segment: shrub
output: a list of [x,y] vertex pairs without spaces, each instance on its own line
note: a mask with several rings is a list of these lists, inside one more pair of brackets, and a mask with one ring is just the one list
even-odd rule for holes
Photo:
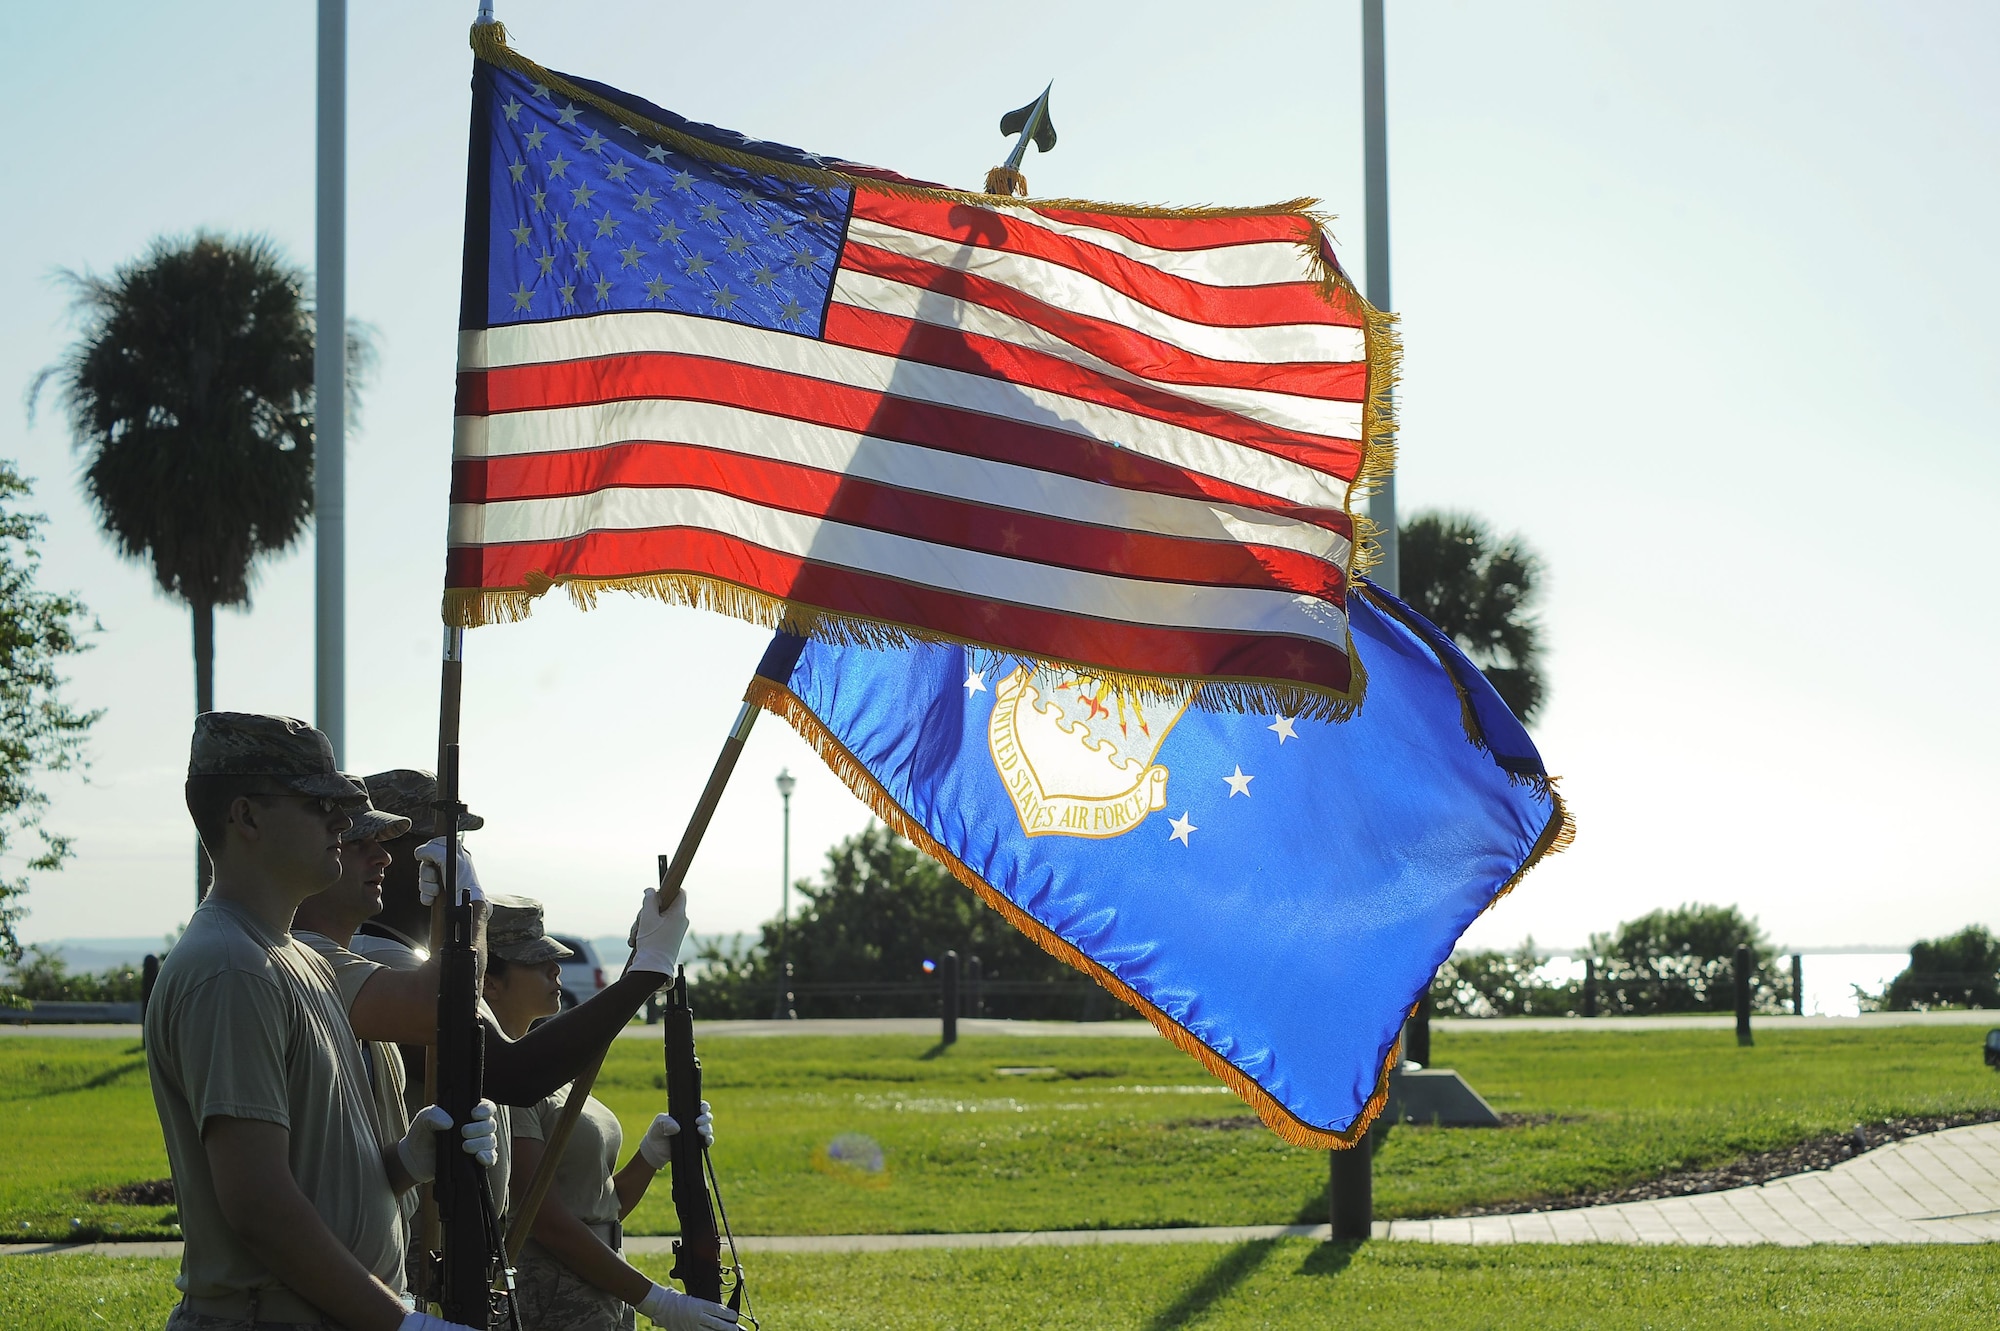
[[1886,1010],[1927,1010],[1943,1007],[1982,1008],[2000,1007],[2000,941],[1982,926],[1972,925],[1949,937],[1918,942],[1911,949],[1911,965],[1892,981],[1882,999]]
[[[800,899],[783,948],[792,966],[793,1008],[800,1017],[930,1016],[938,1011],[939,983],[922,964],[941,960],[946,950],[982,959],[984,1012],[995,1017],[1085,1020],[1130,1015],[1121,1003],[1025,938],[933,860],[879,823],[830,849],[820,883],[795,883]],[[751,939],[708,942],[691,969],[691,1001],[705,1018],[769,1018],[778,990],[779,924],[772,919]]]
[[1538,972],[1549,958],[1536,950],[1530,937],[1511,953],[1488,950],[1455,953],[1440,969],[1432,985],[1432,1008],[1436,1015],[1474,1017],[1571,1015],[1581,1009],[1581,984],[1575,981],[1552,983]]
[[141,998],[142,978],[139,968],[116,967],[95,973],[72,973],[59,954],[42,945],[30,945],[12,966],[3,991],[18,1006],[20,1001],[67,1002],[136,1002]]
[[1752,962],[1752,1011],[1771,1013],[1788,1012],[1793,996],[1789,964],[1782,966],[1760,927],[1735,907],[1689,904],[1670,910],[1658,910],[1619,925],[1612,933],[1592,935],[1587,955],[1596,968],[1598,1011],[1605,1014],[1651,1014],[1734,1010],[1734,961],[1738,944],[1748,945]]

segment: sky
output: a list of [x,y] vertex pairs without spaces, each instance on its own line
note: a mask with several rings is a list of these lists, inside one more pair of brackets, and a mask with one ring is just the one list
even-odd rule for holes
[[[1906,943],[2000,917],[1992,811],[2000,802],[1990,526],[2000,501],[2000,260],[1989,240],[2000,200],[2000,8],[1980,3],[1390,3],[1387,30],[1393,306],[1404,319],[1400,507],[1470,510],[1541,552],[1551,699],[1534,732],[1578,817],[1580,838],[1473,925],[1467,944],[1572,946],[1627,917],[1687,901],[1737,903],[1787,947]],[[28,419],[21,393],[72,335],[59,270],[109,271],[163,233],[262,232],[309,266],[314,245],[314,18],[311,4],[181,3],[12,6],[0,20],[0,82],[10,90],[9,201],[0,218],[0,452],[35,478],[48,525],[42,583],[81,594],[101,627],[69,673],[72,701],[103,710],[86,774],[51,779],[50,825],[76,838],[76,860],[30,891],[27,940],[167,932],[191,911],[193,836],[179,798],[193,701],[189,617],[101,538],[76,489],[77,461],[53,402]],[[500,1],[516,49],[716,124],[969,187],[1006,151],[994,122],[1053,78],[1058,150],[1025,164],[1035,194],[1183,204],[1322,198],[1345,265],[1364,275],[1358,4],[1167,4],[1019,3],[991,11],[930,3],[718,6]],[[373,326],[381,360],[348,443],[348,768],[428,766],[434,750],[471,4],[353,2],[350,7],[348,312]],[[586,615],[548,597],[530,620],[467,635],[465,797],[490,821],[474,842],[488,888],[541,895],[564,931],[622,933],[659,852],[672,850],[767,635],[722,618],[611,596]],[[754,734],[689,881],[697,931],[744,930],[775,914],[782,872],[778,770],[793,772],[791,872],[804,877],[869,815],[787,728],[767,716]],[[311,536],[260,571],[252,608],[218,616],[217,704],[310,717],[314,700]]]

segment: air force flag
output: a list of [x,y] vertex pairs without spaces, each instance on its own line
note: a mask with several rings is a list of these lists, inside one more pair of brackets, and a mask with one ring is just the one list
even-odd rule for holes
[[1122,693],[1096,679],[1004,655],[949,645],[883,649],[777,637],[760,666],[750,699],[786,718],[889,825],[933,856],[1034,941],[1116,993],[1240,1094],[1277,1133],[1304,1147],[1352,1145],[1380,1110],[1402,1022],[1468,924],[1571,831],[1531,740],[1476,669],[1440,632],[1399,600],[1364,582],[1348,601],[1355,644],[1370,677],[1364,706],[1344,723],[1214,711]]

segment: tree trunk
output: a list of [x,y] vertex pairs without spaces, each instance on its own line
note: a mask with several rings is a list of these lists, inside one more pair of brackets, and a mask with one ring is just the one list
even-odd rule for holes
[[[192,603],[194,660],[198,714],[214,710],[213,670],[214,646],[214,608],[212,603],[197,601]],[[197,838],[197,906],[204,897],[213,876],[209,856]]]
[[212,603],[197,602],[192,605],[193,621],[193,639],[197,712],[202,713],[214,710],[213,682],[214,634],[214,608]]

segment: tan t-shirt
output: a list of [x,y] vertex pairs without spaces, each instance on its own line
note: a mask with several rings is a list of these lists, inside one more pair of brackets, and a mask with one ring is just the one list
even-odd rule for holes
[[[622,1146],[622,1128],[614,1113],[594,1096],[587,1097],[557,1169],[553,1188],[567,1210],[587,1224],[605,1224],[620,1221],[620,1204],[612,1180]],[[531,1107],[516,1111],[513,1122],[514,1133],[524,1139],[546,1142],[553,1131],[572,1088],[566,1086]]]
[[[399,1142],[409,1129],[409,1111],[405,1101],[406,1075],[399,1050],[393,1043],[362,1039],[361,1048],[364,1065],[369,1075],[379,1139],[387,1147]],[[360,956],[329,937],[311,930],[294,929],[293,936],[325,959],[333,973],[345,1010],[350,1013],[361,989],[384,966]]]
[[[355,968],[367,967],[370,975],[376,967],[404,971],[419,969],[424,961],[406,943],[377,936],[357,933],[350,942]],[[488,1171],[496,1206],[504,1213],[508,1206],[508,1187],[511,1174],[512,1138],[510,1107],[496,1104],[496,1164]],[[412,1078],[403,1093],[406,1121],[424,1107],[424,1083]],[[482,998],[477,1009],[480,1019],[498,1029],[498,1020]],[[383,1048],[392,1059],[397,1056],[397,1046],[384,1044]],[[365,976],[354,987],[357,994]]]
[[316,953],[233,904],[212,896],[199,907],[162,966],[145,1018],[150,1077],[176,1187],[185,1250],[177,1287],[195,1297],[214,1298],[281,1283],[238,1241],[219,1208],[201,1137],[211,1118],[228,1117],[272,1123],[289,1130],[289,1172],[335,1238],[367,1268],[397,1291],[403,1288],[403,1225],[382,1157],[359,1048],[330,968]]

